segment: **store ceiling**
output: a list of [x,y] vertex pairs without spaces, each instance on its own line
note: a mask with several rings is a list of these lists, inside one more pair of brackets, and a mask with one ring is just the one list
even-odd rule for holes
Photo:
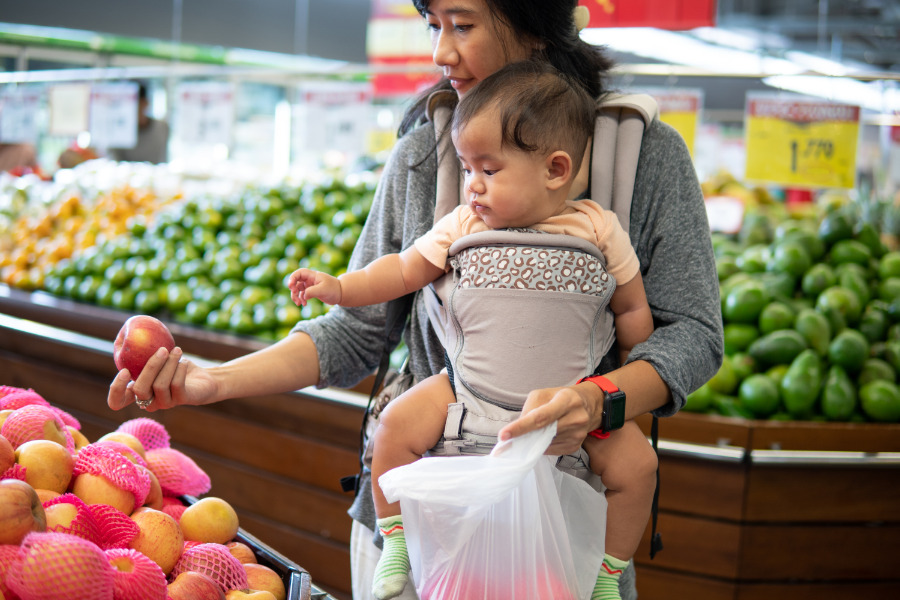
[[[138,36],[192,43],[246,48],[291,54],[302,53],[352,62],[365,62],[366,26],[372,0],[175,0],[149,4],[143,0],[85,0],[74,4],[69,0],[44,0],[40,2],[4,3],[0,21],[25,24],[79,29],[129,36]],[[806,52],[849,65],[850,69],[900,75],[900,0],[719,0],[716,33],[735,34],[734,38],[760,55],[780,57],[792,50]],[[717,77],[693,78],[625,76],[619,85],[678,85],[704,88],[707,109],[742,110],[747,90],[770,89],[758,79]],[[44,52],[45,59],[35,50],[26,68],[59,68],[59,53]],[[0,47],[0,69],[16,69],[16,47]],[[615,54],[619,64],[655,62],[646,55],[633,55],[618,50]],[[597,42],[606,44],[604,30],[598,30]],[[665,62],[667,47],[663,47],[658,62]],[[690,37],[700,32],[683,32]]]
[[900,71],[900,0],[719,0],[717,27],[755,33],[763,44],[773,51],[790,49],[817,54],[842,62],[852,61],[886,71]]
[[[370,12],[371,0],[177,0],[149,3],[142,0],[85,0],[73,3],[69,0],[43,0],[39,2],[4,2],[0,20],[15,23],[91,30],[122,35],[152,37],[170,41],[178,35],[182,41],[290,53],[303,52],[322,57],[359,62],[365,61],[365,23]],[[718,0],[718,28],[752,34],[769,52],[781,52],[789,48],[821,55],[840,61],[852,61],[886,71],[900,71],[900,0]]]

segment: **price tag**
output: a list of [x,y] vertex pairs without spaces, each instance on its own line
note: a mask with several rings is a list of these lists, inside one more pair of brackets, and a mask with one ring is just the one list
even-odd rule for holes
[[94,84],[91,89],[90,108],[90,129],[92,145],[102,148],[133,148],[137,143],[138,115],[138,84],[131,82],[111,83]]
[[672,126],[683,138],[693,157],[694,148],[699,119],[699,114],[703,104],[703,90],[694,89],[647,88],[646,92],[654,97],[658,104],[660,120]]
[[298,86],[298,104],[295,108],[294,137],[293,143],[295,156],[320,156],[329,151],[337,151],[351,159],[366,152],[366,133],[371,125],[372,86],[368,83],[311,81]]
[[88,126],[90,95],[90,85],[76,83],[55,85],[49,89],[49,134],[59,136],[75,136],[88,130]]
[[0,142],[7,143],[15,143],[36,144],[39,136],[36,117],[41,96],[39,89],[20,86],[5,90],[0,97]]
[[229,145],[234,117],[234,92],[231,84],[224,82],[186,82],[179,85],[177,90],[178,110],[175,121],[179,136],[183,143],[201,145]]
[[850,188],[855,186],[857,145],[859,132],[860,107],[822,101],[783,97],[776,95],[749,93],[747,100],[745,125],[746,137],[746,178],[791,186]]

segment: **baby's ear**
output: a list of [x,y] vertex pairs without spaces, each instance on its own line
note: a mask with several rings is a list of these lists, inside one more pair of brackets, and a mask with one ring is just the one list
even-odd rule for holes
[[570,156],[564,151],[560,150],[554,152],[548,156],[546,161],[547,173],[547,184],[549,189],[556,190],[568,183],[572,175],[572,161]]

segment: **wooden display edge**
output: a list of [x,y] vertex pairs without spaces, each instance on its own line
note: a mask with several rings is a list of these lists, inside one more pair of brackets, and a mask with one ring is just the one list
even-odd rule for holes
[[[827,451],[873,453],[900,452],[900,424],[847,423],[809,421],[783,421],[751,420],[713,415],[682,412],[673,416],[659,419],[659,438],[706,446],[735,447],[747,451],[764,450]],[[637,420],[645,434],[649,436],[651,419],[650,415],[643,415]]]
[[[660,419],[659,438],[703,446],[732,447],[747,451],[762,450],[832,451],[873,453],[886,452],[900,452],[900,424],[852,423],[833,423],[813,421],[781,421],[751,420],[682,411],[674,416]],[[45,292],[26,292],[0,283],[0,313],[112,341],[123,323],[132,313],[116,309],[97,306],[54,296]],[[266,347],[272,343],[260,339],[219,332],[174,322],[163,319],[184,351],[211,360],[226,361]],[[370,378],[351,390],[367,396],[371,385]],[[651,417],[645,414],[637,420],[649,437]]]

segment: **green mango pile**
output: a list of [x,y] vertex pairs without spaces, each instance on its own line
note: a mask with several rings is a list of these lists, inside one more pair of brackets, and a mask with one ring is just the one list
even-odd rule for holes
[[889,249],[876,223],[860,218],[859,208],[851,204],[831,208],[820,217],[806,215],[777,221],[762,211],[747,214],[739,235],[713,234],[720,286],[726,355],[717,374],[688,398],[685,410],[752,419],[817,420],[857,422],[900,422],[900,251]]

